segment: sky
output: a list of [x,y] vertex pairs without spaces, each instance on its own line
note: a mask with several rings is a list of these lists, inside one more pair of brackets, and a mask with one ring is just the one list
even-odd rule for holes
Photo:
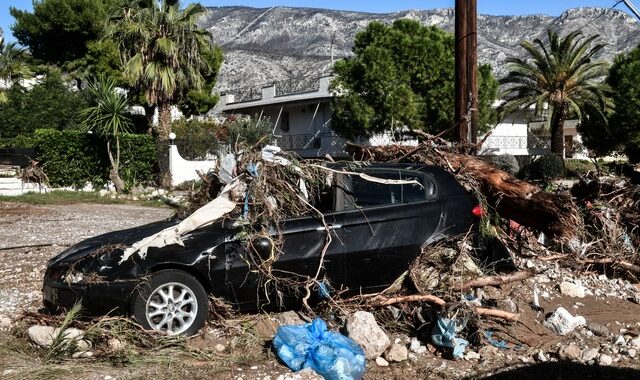
[[[319,1],[313,0],[201,0],[200,3],[207,6],[223,6],[240,5],[256,7],[288,6],[295,7],[306,7],[361,11],[377,13],[383,13],[411,9],[426,9],[454,7],[455,0],[396,0],[392,1],[386,0],[362,0],[358,1],[330,0]],[[608,8],[613,6],[618,0],[478,0],[479,14],[504,15],[543,14],[555,16],[560,15],[566,9],[577,7],[603,7]],[[40,0],[0,0],[0,26],[9,41],[13,41],[9,27],[14,21],[9,12],[9,6],[24,10],[31,10],[33,1]],[[625,5],[621,4],[616,7],[622,10],[626,10]],[[193,2],[189,0],[183,0],[183,3]],[[640,5],[636,0],[635,5]]]

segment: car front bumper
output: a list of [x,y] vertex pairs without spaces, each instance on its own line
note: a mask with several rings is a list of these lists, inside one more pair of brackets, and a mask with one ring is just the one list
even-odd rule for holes
[[70,308],[77,302],[81,302],[83,314],[88,315],[123,314],[128,314],[129,300],[134,290],[140,282],[139,280],[120,280],[116,281],[93,283],[81,283],[75,284],[59,283],[52,281],[45,281],[43,288],[43,302],[45,306],[54,310],[61,308],[66,309]]

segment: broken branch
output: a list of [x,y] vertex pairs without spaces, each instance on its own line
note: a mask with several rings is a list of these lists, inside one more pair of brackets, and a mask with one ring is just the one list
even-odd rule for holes
[[[428,302],[439,306],[443,306],[447,303],[443,299],[432,295],[411,295],[407,296],[387,298],[381,296],[374,298],[370,305],[375,306],[387,306],[399,303],[408,302]],[[500,310],[478,307],[473,308],[479,315],[499,318],[511,321],[515,321],[519,320],[520,315]]]
[[636,273],[640,273],[640,266],[634,264],[627,261],[614,259],[615,258],[604,258],[602,259],[584,259],[578,260],[579,263],[584,264],[608,264],[617,265],[623,268]]

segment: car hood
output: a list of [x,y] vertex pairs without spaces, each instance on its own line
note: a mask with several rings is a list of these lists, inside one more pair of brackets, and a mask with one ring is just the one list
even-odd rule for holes
[[158,232],[166,228],[177,225],[180,221],[178,220],[165,220],[137,227],[111,232],[84,240],[70,247],[51,259],[48,263],[48,267],[63,264],[72,264],[104,247],[112,245],[118,247],[112,252],[121,251],[124,247],[129,246],[142,239]]

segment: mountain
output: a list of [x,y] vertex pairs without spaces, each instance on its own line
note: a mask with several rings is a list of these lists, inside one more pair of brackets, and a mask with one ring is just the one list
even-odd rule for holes
[[[355,34],[374,20],[390,23],[399,18],[411,18],[428,25],[435,25],[452,33],[454,28],[454,9],[412,10],[383,14],[319,9],[282,7],[262,8],[238,7],[212,7],[200,21],[201,25],[211,32],[215,42],[223,48],[225,58],[216,87],[218,90],[237,89],[241,87],[254,87],[278,81],[317,76],[330,70],[332,53],[336,60],[350,55]],[[615,9],[593,8],[573,8],[556,17],[546,15],[502,16],[478,15],[478,53],[480,62],[491,64],[497,78],[506,74],[504,59],[509,56],[523,56],[523,51],[518,45],[520,41],[546,37],[546,28],[553,28],[563,34],[580,28],[585,35],[601,34],[601,41],[608,43],[599,58],[610,60],[616,55],[640,44],[640,23],[626,13]]]

